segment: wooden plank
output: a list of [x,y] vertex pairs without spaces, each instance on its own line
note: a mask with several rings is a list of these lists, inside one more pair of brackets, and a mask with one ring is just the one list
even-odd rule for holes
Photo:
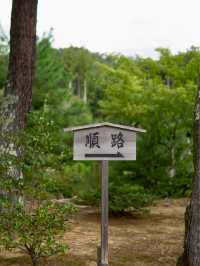
[[[104,127],[96,129],[89,129],[78,131],[74,133],[74,160],[132,160],[136,160],[136,133],[130,131],[114,128]],[[114,154],[119,154],[120,152],[121,156],[110,156]],[[117,146],[117,143],[122,144]]]
[[109,211],[108,206],[108,170],[109,164],[108,166],[108,161],[102,161],[101,164],[101,257],[100,266],[108,266],[108,215]]
[[140,128],[136,128],[132,126],[121,125],[119,124],[115,124],[107,122],[102,122],[104,123],[93,124],[85,125],[77,127],[69,128],[65,128],[64,131],[67,132],[72,132],[88,129],[92,129],[105,126],[108,127],[122,129],[131,131],[139,133],[146,133],[146,130]]

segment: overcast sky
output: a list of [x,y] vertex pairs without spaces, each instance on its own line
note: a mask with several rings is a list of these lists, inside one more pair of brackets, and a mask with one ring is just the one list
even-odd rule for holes
[[[165,47],[169,48],[174,52],[186,50],[193,45],[200,46],[200,0],[95,0],[39,0],[38,13],[38,34],[41,36],[43,32],[47,32],[51,27],[54,28],[54,45],[57,47],[66,47],[70,45],[79,46],[83,46],[92,51],[104,53],[107,52],[122,53],[130,55],[138,54],[142,56],[155,56],[154,49],[157,47]],[[0,0],[0,22],[6,32],[9,32],[10,22],[11,0]]]

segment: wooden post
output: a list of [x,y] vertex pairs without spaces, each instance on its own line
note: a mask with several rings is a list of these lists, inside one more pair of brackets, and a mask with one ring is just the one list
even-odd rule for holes
[[101,248],[99,245],[97,248],[97,266],[100,266],[101,264]]
[[109,168],[108,161],[106,160],[102,161],[101,162],[101,252],[100,265],[98,266],[108,266],[108,211],[109,213],[108,206],[108,166]]
[[[132,127],[128,126],[120,125],[109,123],[104,122],[104,123],[90,125],[86,125],[79,127],[69,129],[65,129],[65,132],[74,132],[74,160],[91,160],[100,162],[101,182],[101,247],[97,247],[97,266],[108,266],[108,215],[109,211],[108,202],[108,183],[109,161],[115,160],[136,160],[136,133],[142,132],[146,132],[145,130]],[[85,82],[85,97],[86,95],[86,86]]]

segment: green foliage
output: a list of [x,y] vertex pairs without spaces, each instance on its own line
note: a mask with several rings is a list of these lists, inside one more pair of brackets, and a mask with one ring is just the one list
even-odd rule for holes
[[60,173],[56,175],[56,178],[52,176],[48,178],[48,181],[47,190],[52,193],[57,197],[61,196],[68,197],[78,197],[78,199],[82,199],[82,193],[87,191],[87,187],[88,185],[90,189],[91,184],[87,181],[88,179],[91,175],[91,165],[89,164],[77,162],[72,163],[70,162],[71,163],[65,165]]
[[[71,101],[71,105],[79,104],[79,109],[68,106],[63,114],[63,121],[59,120],[59,116],[56,117],[56,112],[50,110],[50,105],[46,104],[43,111],[34,111],[29,115],[25,132],[20,136],[18,145],[24,149],[20,159],[20,166],[24,174],[23,182],[24,186],[24,190],[27,190],[26,195],[30,195],[30,190],[32,190],[31,195],[39,193],[40,197],[45,198],[49,196],[53,197],[53,195],[57,197],[61,195],[68,197],[78,195],[85,179],[90,175],[91,166],[83,163],[74,163],[72,160],[72,136],[64,133],[63,128],[59,124],[65,123],[69,125],[73,122],[69,121],[75,116],[74,123],[79,123],[87,120],[87,114],[84,110],[85,106],[80,100],[75,99],[74,103]],[[56,121],[50,120],[55,117]],[[82,116],[78,113],[82,111]],[[89,113],[88,115],[89,119],[91,119]]]
[[97,206],[99,204],[100,196],[100,175],[99,162],[93,162],[95,161],[91,162],[87,162],[87,167],[86,169],[88,170],[83,177],[79,182],[79,186],[77,186],[77,194],[76,194],[80,200],[84,202],[84,204],[89,204]]
[[57,126],[53,120],[50,120],[48,115],[45,111],[41,112],[37,111],[38,112],[32,112],[29,116],[26,129],[24,133],[20,135],[18,146],[22,147],[23,151],[20,158],[20,168],[22,169],[24,177],[23,176],[24,192],[29,198],[29,195],[33,196],[33,194],[36,198],[41,197],[41,199],[48,197],[50,192],[50,188],[56,183],[57,176],[59,176],[63,169],[63,164],[68,162],[71,158],[71,147],[64,144],[66,142],[71,143],[71,139],[65,139],[64,132]]
[[[62,50],[63,57],[66,72],[72,83],[71,93],[77,97],[70,95],[70,90],[58,89],[49,91],[46,95],[45,107],[49,118],[53,118],[58,127],[62,127],[87,123],[103,120],[146,128],[148,133],[137,139],[137,161],[133,163],[118,163],[113,175],[113,166],[111,166],[112,183],[118,185],[116,180],[120,177],[129,176],[123,181],[133,186],[138,185],[145,188],[145,192],[161,196],[173,196],[188,195],[193,171],[192,156],[192,125],[194,100],[196,88],[197,74],[199,67],[199,49],[195,47],[184,53],[173,55],[168,49],[158,48],[160,56],[158,60],[139,58],[130,58],[120,55],[93,55],[83,48],[70,47]],[[95,203],[99,200],[99,187],[94,187],[92,181],[98,183],[97,174],[93,175],[92,168],[83,162],[82,168],[76,163],[72,164],[69,159],[68,166],[62,168],[66,170],[57,176],[58,183],[53,182],[50,191],[56,191],[67,196],[77,195],[86,202]],[[84,88],[84,80],[87,80],[87,91],[88,105],[83,102],[81,94],[77,93],[79,78],[81,92]],[[68,146],[72,145],[68,137]],[[74,172],[75,169],[79,169],[79,173]]]
[[[179,180],[179,176],[186,176],[190,177],[193,171],[191,152],[191,134],[193,114],[193,108],[196,88],[192,83],[188,83],[185,87],[181,87],[170,89],[167,87],[150,81],[144,82],[136,77],[130,75],[126,72],[120,69],[115,70],[110,68],[105,69],[110,80],[104,84],[105,95],[103,100],[100,103],[106,121],[107,120],[140,126],[148,130],[142,140],[138,142],[138,156],[136,164],[128,168],[132,175],[138,177],[138,182],[155,193],[160,195],[166,196],[166,188],[172,178]],[[118,171],[117,175],[121,175]],[[166,184],[163,186],[160,184]],[[171,196],[173,193],[169,193]]]
[[49,36],[44,36],[44,38],[38,42],[37,46],[36,75],[34,82],[33,99],[33,105],[35,109],[41,109],[48,94],[53,90],[57,90],[57,88],[67,88],[68,84],[68,80],[69,78],[64,68],[64,63],[63,58],[60,51],[52,47],[52,36],[50,31]]
[[10,205],[5,207],[11,211],[5,211],[0,217],[0,245],[8,249],[14,249],[16,248],[30,256],[33,266],[37,265],[40,258],[54,255],[60,253],[62,253],[66,251],[68,247],[66,245],[62,244],[61,239],[66,229],[67,224],[65,221],[74,210],[73,206],[69,205],[63,205],[61,206],[57,204],[49,202],[50,203],[45,202],[44,204],[38,207],[34,208],[30,210],[20,206],[13,208]]
[[65,67],[66,73],[68,73],[71,86],[70,90],[71,89],[73,93],[81,98],[85,97],[84,96],[84,86],[86,85],[88,77],[88,74],[93,64],[95,58],[87,49],[74,47],[70,47],[68,48],[62,49],[62,53]]
[[61,243],[61,237],[66,229],[66,220],[75,209],[72,205],[59,205],[49,200],[51,196],[48,188],[51,177],[55,183],[56,174],[61,172],[60,166],[65,161],[69,160],[70,152],[61,145],[60,140],[60,135],[57,126],[45,116],[45,112],[33,112],[29,117],[26,130],[19,135],[11,138],[7,135],[7,143],[10,143],[9,148],[0,149],[1,154],[0,175],[0,189],[1,193],[0,198],[0,246],[9,249],[19,249],[30,256],[33,266],[37,265],[40,258],[60,253],[66,251],[66,246]]
[[[9,167],[10,160],[23,171],[24,177],[22,185],[28,199],[30,194],[43,199],[50,197],[72,197],[90,204],[97,204],[100,198],[99,173],[97,162],[72,162],[72,149],[73,143],[72,134],[63,133],[63,128],[103,121],[113,122],[147,128],[147,133],[137,138],[137,162],[119,162],[110,166],[110,177],[111,209],[121,211],[130,207],[143,207],[147,202],[151,202],[151,195],[160,197],[187,196],[190,192],[191,179],[193,174],[192,151],[192,131],[193,109],[196,87],[199,74],[200,51],[198,47],[192,47],[187,51],[173,55],[169,49],[161,48],[156,49],[160,56],[157,60],[138,57],[134,58],[112,54],[94,54],[84,48],[73,47],[58,49],[53,47],[52,31],[38,41],[36,75],[34,82],[33,99],[33,110],[29,116],[25,133],[21,135],[17,143],[22,150],[20,157],[7,157],[4,161],[4,166]],[[8,51],[4,42],[0,47],[0,89],[5,81],[5,73]],[[5,172],[2,168],[1,172]]]
[[109,209],[114,213],[122,213],[125,211],[129,211],[131,207],[135,209],[140,209],[148,205],[152,202],[152,198],[151,194],[146,192],[144,188],[142,186],[125,183],[123,184],[124,183],[119,184],[111,183],[109,187]]
[[78,125],[89,124],[92,122],[92,115],[90,110],[86,104],[80,99],[76,97],[72,97],[69,102],[68,106],[67,106],[63,121],[63,124],[65,124],[65,128],[67,126],[75,125],[74,126]]
[[6,37],[0,31],[0,93],[2,88],[3,89],[4,86],[6,81],[8,65],[8,41]]
[[[8,59],[7,55],[2,55],[0,52],[0,91],[5,85],[6,81],[7,71]],[[1,46],[0,49],[1,51]]]

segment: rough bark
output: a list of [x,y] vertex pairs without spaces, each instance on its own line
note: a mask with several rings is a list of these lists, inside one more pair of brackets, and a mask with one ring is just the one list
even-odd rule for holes
[[[38,0],[13,0],[12,7],[10,38],[10,50],[7,83],[5,87],[4,97],[3,98],[0,107],[0,154],[10,154],[18,156],[20,152],[13,141],[13,136],[25,127],[27,113],[30,111],[32,99],[32,85],[34,70],[36,43],[36,34],[37,8]],[[6,177],[18,179],[23,177],[21,171],[15,167],[11,165],[7,171],[3,173]],[[10,196],[15,199],[11,201],[16,201],[16,190],[13,188],[14,193]]]
[[36,38],[37,0],[13,0],[11,20],[10,41],[10,49],[8,73],[7,83],[5,89],[4,98],[0,107],[0,115],[4,118],[0,125],[0,145],[7,149],[11,144],[6,140],[8,135],[13,135],[19,130],[24,128],[27,114],[31,110],[32,92],[32,84],[34,71]]
[[27,114],[31,110],[32,92],[32,85],[34,70],[36,43],[36,31],[37,9],[38,0],[13,0],[12,9],[11,21],[10,40],[10,54],[9,58],[8,79],[7,84],[5,90],[5,96],[15,96],[15,104],[10,107],[10,112],[13,112],[14,118],[12,122],[9,126],[11,131],[16,131],[16,130],[24,128]]
[[191,200],[186,210],[185,217],[185,231],[184,248],[184,252],[182,256],[178,261],[177,265],[184,266],[200,266],[200,81],[198,87],[198,92],[196,100],[196,105],[195,109],[194,122],[193,136],[194,144],[193,150],[194,170],[193,187]]

